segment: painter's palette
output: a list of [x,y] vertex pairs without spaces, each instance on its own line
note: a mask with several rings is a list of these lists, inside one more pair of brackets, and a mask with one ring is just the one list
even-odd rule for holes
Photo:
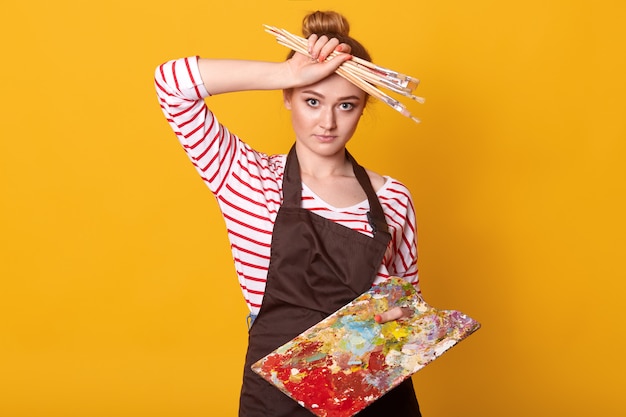
[[[254,364],[251,369],[319,417],[350,417],[370,404],[478,329],[481,324],[461,312],[450,310],[437,310],[425,303],[410,283],[398,278],[392,278],[360,296],[344,307]],[[396,306],[411,307],[415,312],[412,318],[379,324],[374,320],[374,316]]]

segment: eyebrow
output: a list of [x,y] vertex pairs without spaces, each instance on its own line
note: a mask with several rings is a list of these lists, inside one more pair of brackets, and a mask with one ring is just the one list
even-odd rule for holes
[[[304,90],[300,93],[304,94],[308,94],[316,96],[322,98],[326,98],[324,95],[317,92],[313,90]],[[352,100],[359,100],[362,98],[361,97],[353,95],[349,96],[343,97],[338,98],[339,101]]]

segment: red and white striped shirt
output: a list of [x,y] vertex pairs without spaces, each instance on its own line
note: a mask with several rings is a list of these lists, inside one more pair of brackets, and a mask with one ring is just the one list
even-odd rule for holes
[[[257,152],[223,126],[206,106],[204,99],[210,95],[205,88],[199,72],[197,56],[166,62],[155,70],[156,91],[165,116],[201,177],[215,196],[224,217],[240,287],[251,312],[257,315],[262,302],[270,258],[270,249],[275,218],[282,202],[282,182],[286,155],[269,155]],[[410,193],[403,183],[385,176],[386,182],[377,192],[389,226],[392,238],[377,275],[375,284],[391,276],[399,276],[413,283],[418,290],[416,231],[415,213]],[[367,200],[348,208],[336,208],[326,203],[303,184],[302,207],[347,227],[371,236],[371,229],[366,216],[369,206]]]

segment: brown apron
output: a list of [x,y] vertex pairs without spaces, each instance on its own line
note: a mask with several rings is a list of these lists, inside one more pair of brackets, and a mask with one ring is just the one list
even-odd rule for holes
[[[301,194],[302,188],[299,164],[294,146],[288,154],[283,181],[283,203],[277,215],[273,233],[270,264],[262,306],[250,329],[239,412],[239,417],[311,417],[311,413],[250,370],[252,364],[337,310],[370,288],[378,270],[390,239],[388,228],[381,205],[365,171],[346,150],[346,156],[352,163],[355,175],[368,197],[370,209],[368,217],[375,232],[373,238],[338,224],[301,207]],[[420,417],[420,413],[411,380],[410,378],[357,415],[360,417],[371,416]]]

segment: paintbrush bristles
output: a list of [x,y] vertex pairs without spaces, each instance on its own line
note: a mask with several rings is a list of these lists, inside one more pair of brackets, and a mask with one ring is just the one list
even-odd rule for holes
[[[410,118],[416,122],[420,120],[412,116],[403,104],[387,95],[375,86],[381,86],[423,104],[424,99],[411,94],[419,83],[418,79],[381,67],[363,59],[353,56],[351,60],[345,61],[335,72],[370,95],[382,101],[405,116]],[[310,56],[308,49],[308,43],[306,39],[292,34],[283,29],[281,29],[265,25],[265,31],[275,36],[278,43],[306,56]],[[327,59],[334,59],[339,53],[335,51]]]

